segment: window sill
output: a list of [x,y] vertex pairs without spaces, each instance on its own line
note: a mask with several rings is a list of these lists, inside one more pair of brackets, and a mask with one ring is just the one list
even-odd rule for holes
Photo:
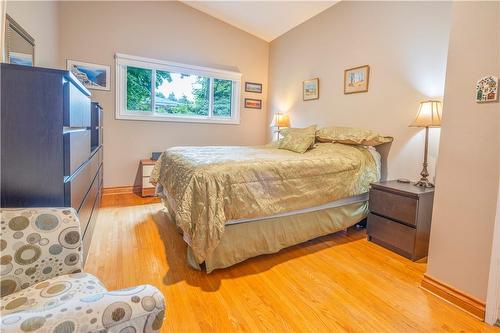
[[219,124],[237,125],[240,124],[240,120],[233,118],[224,118],[218,119],[214,118],[194,117],[167,116],[157,116],[134,114],[116,114],[116,120],[132,120],[162,122],[169,122],[192,123]]

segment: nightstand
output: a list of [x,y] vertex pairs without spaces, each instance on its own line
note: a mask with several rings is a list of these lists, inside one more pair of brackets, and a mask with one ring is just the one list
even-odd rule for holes
[[369,195],[369,211],[367,227],[368,240],[378,244],[414,261],[415,261],[427,256],[431,223],[434,193],[434,188],[423,188],[415,186],[411,184],[400,183],[396,181],[387,181],[385,182],[373,183]]
[[153,196],[155,195],[155,186],[153,185],[149,182],[151,174],[151,173],[156,162],[156,161],[148,159],[145,159],[140,161],[140,168],[142,181],[141,192],[142,197]]

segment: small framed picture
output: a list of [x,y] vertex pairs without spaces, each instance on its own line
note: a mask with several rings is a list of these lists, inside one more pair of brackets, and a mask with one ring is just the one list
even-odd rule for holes
[[250,109],[262,109],[262,100],[258,99],[245,98],[245,108]]
[[245,92],[260,93],[262,93],[262,84],[258,83],[249,82],[245,82]]
[[303,81],[303,100],[306,101],[319,99],[319,78],[316,78],[312,79]]
[[368,91],[370,69],[369,65],[361,66],[345,70],[344,73],[344,94],[360,93]]
[[71,60],[67,59],[67,69],[71,71],[84,86],[89,89],[100,90],[110,90],[110,67],[105,65],[101,65]]
[[11,64],[15,64],[27,66],[33,66],[33,54],[17,52],[9,52],[8,57],[9,60]]
[[494,102],[498,101],[498,87],[499,81],[497,77],[493,76],[486,76],[477,81],[476,86],[476,103]]

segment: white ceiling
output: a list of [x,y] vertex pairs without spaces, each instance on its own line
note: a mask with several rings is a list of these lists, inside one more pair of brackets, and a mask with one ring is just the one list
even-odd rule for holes
[[257,1],[248,0],[244,1],[181,1],[186,4],[243,30],[269,42],[333,5],[337,2],[332,0],[318,1]]

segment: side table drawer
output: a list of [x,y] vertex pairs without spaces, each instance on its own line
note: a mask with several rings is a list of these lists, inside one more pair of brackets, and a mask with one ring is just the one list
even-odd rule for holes
[[369,196],[369,210],[376,213],[405,223],[411,225],[416,225],[416,216],[418,201],[416,199],[392,193],[371,188]]
[[367,230],[368,235],[372,241],[380,241],[385,244],[389,245],[391,250],[395,250],[406,256],[411,258],[414,250],[415,243],[416,229],[399,223],[375,214],[369,213],[368,217]]
[[145,188],[155,188],[155,186],[154,185],[150,183],[150,177],[143,177],[142,187]]
[[154,165],[143,165],[143,177],[144,177],[148,176],[147,177],[151,176],[152,171],[154,167]]

